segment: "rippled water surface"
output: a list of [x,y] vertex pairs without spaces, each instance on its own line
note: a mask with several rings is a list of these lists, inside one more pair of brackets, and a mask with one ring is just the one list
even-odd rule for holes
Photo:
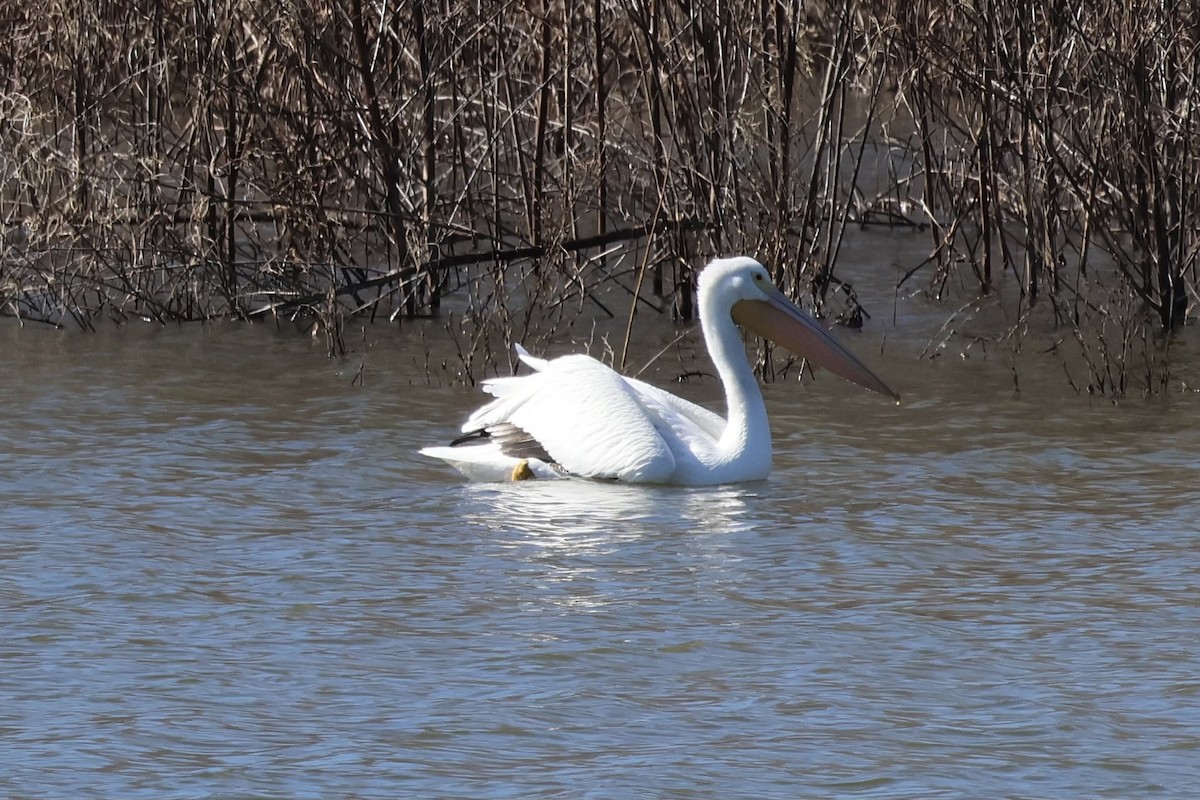
[[[1199,402],[1188,395],[1092,405],[1052,382],[1014,397],[1006,374],[875,356],[872,361],[907,397],[900,407],[827,380],[767,387],[779,450],[768,482],[696,491],[575,482],[469,485],[413,450],[445,439],[478,398],[472,390],[427,385],[416,345],[376,343],[361,385],[352,381],[362,358],[330,362],[308,340],[235,326],[86,335],[4,327],[0,377],[0,795],[17,798],[348,797],[614,798],[619,797],[1191,797],[1200,783],[1200,545]],[[711,402],[716,388],[701,384],[680,391]]]

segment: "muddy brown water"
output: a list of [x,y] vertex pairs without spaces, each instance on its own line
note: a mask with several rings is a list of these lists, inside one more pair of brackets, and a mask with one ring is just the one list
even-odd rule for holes
[[[310,340],[260,327],[225,325],[80,333],[3,326],[0,376],[0,794],[11,798],[372,797],[602,798],[619,797],[1189,797],[1200,783],[1200,433],[1192,394],[1114,404],[1073,395],[1057,370],[1023,374],[1018,396],[1003,358],[963,364],[915,359],[922,342],[866,348],[871,362],[906,395],[899,407],[828,379],[767,386],[777,448],[775,473],[764,483],[692,490],[575,482],[472,485],[413,451],[446,439],[479,397],[474,390],[425,382],[418,336],[389,336],[346,361],[328,361]],[[719,405],[718,389],[702,381],[677,391]],[[361,361],[369,363],[363,386],[351,381]]]

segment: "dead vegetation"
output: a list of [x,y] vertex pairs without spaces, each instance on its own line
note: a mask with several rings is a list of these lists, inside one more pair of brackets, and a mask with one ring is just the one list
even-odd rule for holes
[[817,306],[837,292],[847,322],[861,321],[861,309],[834,269],[846,231],[869,223],[925,228],[930,257],[903,276],[939,298],[953,285],[981,295],[1014,285],[1021,302],[998,339],[1019,339],[1034,319],[1083,356],[1089,375],[1073,383],[1106,393],[1127,391],[1131,374],[1165,385],[1165,335],[1185,321],[1196,282],[1199,197],[1197,11],[1190,3],[1105,1],[1085,12],[1067,3],[791,2],[599,0],[583,3],[465,0],[312,3],[307,0],[143,0],[119,4],[54,0],[40,7],[0,0],[0,20],[11,33],[0,92],[0,310],[26,320],[86,327],[122,320],[285,319],[322,326],[335,353],[343,320],[354,315],[375,320],[444,314],[464,359],[492,360],[491,340],[547,336],[585,313],[613,317],[630,330],[635,313],[692,316],[692,268],[714,253],[749,252],[780,268],[782,282]]

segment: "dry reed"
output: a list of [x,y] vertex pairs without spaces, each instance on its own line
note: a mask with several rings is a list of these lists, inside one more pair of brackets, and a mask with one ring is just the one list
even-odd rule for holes
[[[1005,0],[952,4],[934,2],[597,0],[573,6],[552,0],[444,0],[394,3],[237,0],[106,2],[51,0],[41,8],[0,0],[0,22],[11,32],[0,93],[0,310],[23,319],[93,328],[99,321],[287,318],[324,326],[334,354],[342,321],[449,314],[468,376],[494,366],[493,339],[545,335],[592,309],[624,321],[651,308],[684,320],[693,315],[692,268],[713,253],[745,251],[777,266],[788,289],[820,306],[833,290],[850,301],[845,317],[862,321],[853,293],[834,273],[843,237],[851,225],[922,225],[930,234],[930,259],[909,271],[937,296],[952,275],[968,274],[980,294],[1014,276],[1022,303],[1007,335],[1018,333],[1040,303],[1085,355],[1092,391],[1123,392],[1129,386],[1129,346],[1143,341],[1148,363],[1163,365],[1152,329],[1170,331],[1185,318],[1196,278],[1198,237],[1197,12],[1190,3],[1105,0],[1086,14],[1060,0],[1036,6]],[[634,298],[622,309],[604,298],[614,285]],[[1149,384],[1166,381],[1164,369],[1139,370]]]

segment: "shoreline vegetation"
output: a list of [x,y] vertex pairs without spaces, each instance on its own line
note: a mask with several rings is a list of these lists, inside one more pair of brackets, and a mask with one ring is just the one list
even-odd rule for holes
[[1071,2],[802,1],[681,3],[674,0],[440,0],[433,2],[242,0],[23,3],[0,0],[0,22],[10,34],[0,95],[0,314],[83,329],[140,318],[161,323],[231,318],[318,325],[336,354],[344,321],[445,317],[465,362],[493,358],[490,339],[547,338],[584,315],[609,316],[625,329],[624,362],[635,313],[686,321],[693,316],[693,270],[714,255],[745,252],[774,267],[787,292],[848,325],[862,324],[864,311],[837,272],[838,250],[855,225],[910,228],[928,240],[928,258],[900,266],[900,287],[959,308],[946,322],[953,333],[974,301],[1003,290],[1016,302],[987,336],[1018,349],[1027,332],[1049,333],[1059,358],[1083,359],[1088,379],[1072,386],[1103,395],[1162,391],[1170,380],[1168,344],[1196,304],[1200,219],[1200,11],[1191,2],[1103,0],[1085,12]]

